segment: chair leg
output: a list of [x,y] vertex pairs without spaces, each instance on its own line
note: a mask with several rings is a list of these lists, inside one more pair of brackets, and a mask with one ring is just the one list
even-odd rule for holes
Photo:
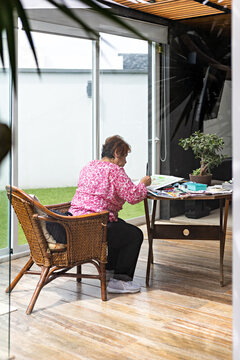
[[104,263],[100,263],[100,273],[101,289],[101,295],[102,301],[107,301],[107,297],[106,284],[106,270],[105,265]]
[[34,292],[30,302],[26,311],[27,315],[30,315],[33,309],[37,299],[41,290],[45,284],[45,281],[49,272],[50,268],[51,267],[42,267],[42,269],[41,273],[40,278]]
[[18,274],[7,288],[5,291],[6,293],[11,292],[16,285],[25,273],[27,271],[31,268],[34,263],[34,262],[31,257],[30,257],[27,262]]
[[[78,275],[82,274],[81,267],[81,265],[78,265],[77,268],[77,275]],[[76,278],[76,279],[78,283],[82,281],[82,278]]]

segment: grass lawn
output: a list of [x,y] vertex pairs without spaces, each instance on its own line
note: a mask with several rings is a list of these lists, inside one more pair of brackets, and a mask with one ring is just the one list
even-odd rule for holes
[[[24,191],[30,194],[35,194],[43,205],[55,204],[65,202],[70,202],[75,192],[76,187],[65,187],[63,188],[29,189],[25,189]],[[8,202],[7,197],[5,191],[0,191],[0,249],[8,246]],[[144,209],[143,202],[135,205],[131,205],[127,203],[124,204],[123,209],[119,213],[119,217],[123,219],[128,219],[144,215]],[[25,244],[26,240],[23,232],[19,224],[19,244]]]
[[8,200],[5,191],[0,191],[0,249],[2,248],[6,248],[8,245]]

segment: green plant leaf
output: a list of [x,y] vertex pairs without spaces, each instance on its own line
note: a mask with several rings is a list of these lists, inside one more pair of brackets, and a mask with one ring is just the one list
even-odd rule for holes
[[[78,17],[74,12],[74,11],[69,8],[63,3],[56,2],[55,0],[45,0],[57,8],[63,13],[73,20],[79,25],[84,28],[84,30],[90,34],[92,34],[96,37],[100,36],[99,35],[95,30],[88,26],[88,24]],[[84,3],[85,3],[85,0],[79,2]]]
[[[3,48],[3,28],[1,22],[1,14],[0,17],[0,57],[3,65],[4,67],[4,63]],[[0,9],[1,11],[1,7]]]
[[0,123],[0,162],[1,162],[11,148],[11,131],[9,127],[6,124]]
[[[35,60],[38,73],[40,73],[37,56],[28,19],[25,11],[20,0],[0,0],[0,58],[4,68],[5,67],[4,50],[4,35],[6,32],[6,37],[8,53],[14,88],[16,92],[16,79],[17,75],[16,60],[15,25],[15,16],[19,17],[21,21]],[[104,8],[96,2],[91,0],[77,0],[81,3],[83,3],[95,11],[127,29],[136,35],[141,39],[148,40],[145,36],[131,26],[126,23],[120,18],[113,14],[108,8]],[[75,14],[73,10],[67,7],[64,1],[46,0],[46,1],[54,6],[67,16],[76,22],[90,34],[94,34],[95,38],[99,36],[98,32],[97,32]],[[9,137],[8,133],[6,129],[0,135],[5,134],[6,138],[6,144],[1,145],[0,153],[4,158],[6,149],[10,149],[11,143],[11,136]]]
[[40,73],[38,61],[31,33],[29,23],[26,14],[20,1],[16,0],[13,1],[16,3],[16,7],[18,15],[21,20],[24,30],[29,42],[30,46],[32,50],[37,67],[38,72]]
[[34,56],[38,72],[40,73],[36,54],[30,30],[30,27],[26,15],[25,11],[23,8],[20,0],[1,0],[0,3],[0,55],[3,66],[5,66],[4,53],[4,45],[3,36],[6,32],[6,37],[8,53],[13,82],[14,88],[16,91],[16,78],[17,74],[16,63],[16,55],[15,30],[15,16],[19,17],[24,27],[24,29]]
[[[138,31],[132,26],[128,25],[125,21],[113,14],[111,10],[107,8],[103,8],[101,5],[96,2],[92,0],[78,0],[78,2],[82,4],[83,3],[87,6],[105,17],[110,20],[125,28],[131,32],[136,35],[141,39],[146,41],[150,41],[143,34]],[[88,26],[88,24],[78,17],[74,12],[74,11],[67,7],[64,3],[65,2],[60,3],[54,0],[45,0],[56,7],[62,12],[76,22],[81,26],[89,33],[91,33],[98,37],[99,35],[95,30]]]
[[8,48],[9,58],[12,74],[13,81],[16,89],[16,60],[15,41],[15,36],[14,17],[14,12],[11,7],[9,3],[7,6],[6,13],[6,25],[7,42]]
[[196,176],[200,175],[201,168],[200,168],[193,170],[192,175]]
[[6,34],[7,40],[7,44],[8,52],[9,56],[10,66],[12,70],[12,74],[14,83],[15,86],[16,82],[16,57],[15,50],[14,21],[14,9],[12,6],[12,2],[10,1],[5,0],[1,0],[0,5],[0,21],[1,27],[0,25],[1,33],[1,49],[0,47],[1,55],[1,59],[4,66],[4,47],[3,36],[5,32]]
[[81,3],[83,3],[87,5],[104,16],[105,17],[113,21],[123,27],[127,29],[136,35],[143,40],[148,41],[149,41],[143,34],[138,31],[132,26],[129,25],[124,21],[120,18],[113,14],[110,9],[106,8],[104,8],[96,2],[92,0],[77,0]]
[[[215,134],[208,134],[202,133],[199,131],[195,131],[191,136],[187,138],[183,138],[179,140],[179,145],[185,150],[191,148],[193,152],[196,159],[200,159],[201,164],[200,171],[201,175],[208,173],[210,173],[211,169],[221,164],[225,156],[220,153],[222,152],[224,143],[223,138],[219,137]],[[194,173],[195,176],[199,174]]]
[[[19,17],[21,21],[35,60],[38,73],[40,73],[37,56],[33,40],[31,35],[31,31],[27,16],[22,4],[21,0],[0,0],[0,56],[3,66],[5,66],[4,55],[4,48],[3,35],[5,31],[7,35],[7,42],[8,52],[14,87],[16,90],[16,76],[17,72],[16,65],[15,39],[14,18],[15,14]],[[127,29],[136,35],[141,39],[148,40],[145,36],[122,20],[122,19],[113,14],[110,9],[104,8],[96,2],[91,0],[77,0],[81,3],[83,3],[95,11],[114,22]],[[73,10],[67,7],[63,0],[61,2],[53,0],[45,0],[50,4],[54,6],[67,16],[80,25],[84,30],[90,34],[94,34],[95,38],[99,36],[99,34],[85,22],[76,15]]]

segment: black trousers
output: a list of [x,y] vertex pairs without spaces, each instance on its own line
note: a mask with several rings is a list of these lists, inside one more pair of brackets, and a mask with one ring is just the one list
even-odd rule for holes
[[141,230],[137,227],[131,224],[130,224],[119,218],[117,222],[108,222],[107,229],[108,255],[108,262],[106,265],[106,270],[114,270],[114,278],[126,281],[129,281],[133,279],[134,274],[141,246],[143,239],[143,234]]

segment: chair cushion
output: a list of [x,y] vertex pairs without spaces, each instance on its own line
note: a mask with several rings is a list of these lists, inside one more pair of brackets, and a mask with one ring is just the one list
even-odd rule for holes
[[[40,220],[40,225],[42,229],[43,233],[44,236],[48,244],[49,249],[52,250],[64,249],[68,246],[66,244],[57,242],[57,240],[48,232],[47,227],[46,221],[42,220]],[[34,206],[34,209],[38,215],[42,216],[46,216],[45,212],[40,209],[36,206]],[[37,196],[33,194],[29,194],[30,197],[34,200],[40,202]]]
[[[47,230],[53,237],[59,243],[63,244],[67,244],[67,236],[65,228],[60,224],[56,222],[52,222],[48,221],[46,223],[46,228]],[[64,213],[58,210],[50,210],[54,213],[65,216],[71,216],[73,215],[65,211]]]

